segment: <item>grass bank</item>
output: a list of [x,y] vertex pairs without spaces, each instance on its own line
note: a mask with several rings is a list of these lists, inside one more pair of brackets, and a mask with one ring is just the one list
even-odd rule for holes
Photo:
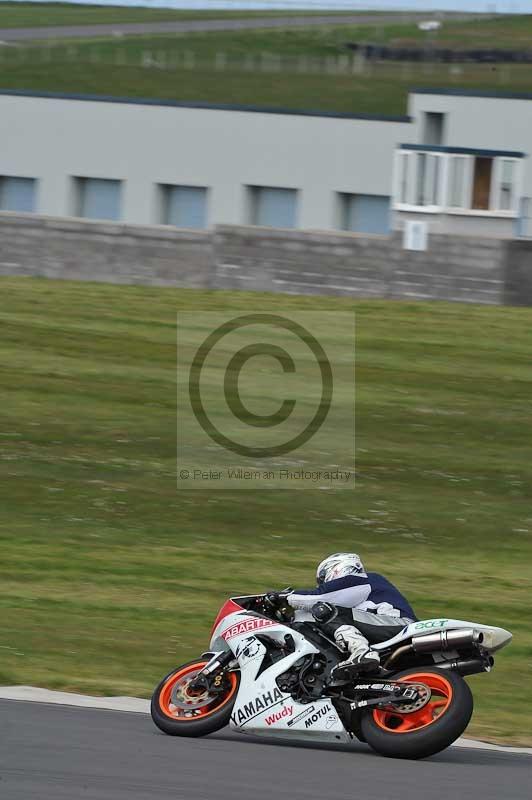
[[[472,678],[478,706],[470,730],[476,736],[531,743],[521,704],[532,666],[532,628],[526,612],[531,592],[532,527],[530,465],[532,310],[461,305],[366,301],[221,293],[2,278],[0,282],[1,483],[0,530],[0,684],[31,684],[96,693],[148,695],[159,677],[175,664],[191,658],[206,645],[211,622],[223,599],[230,594],[312,581],[315,564],[328,552],[353,548],[363,553],[369,567],[387,572],[408,593],[420,617],[445,614],[502,625],[514,631],[515,643],[499,657],[494,674]],[[175,491],[175,310],[247,309],[259,306],[282,312],[299,309],[357,310],[357,486],[355,491]]]
[[[107,39],[15,44],[0,47],[0,87],[4,88],[195,101],[360,113],[401,115],[406,113],[408,92],[415,86],[464,88],[510,92],[532,92],[532,64],[456,64],[359,62],[348,47],[350,42],[388,42],[405,45],[422,42],[425,35],[410,23],[383,25],[333,26],[300,29],[203,32],[178,36],[141,36]],[[459,47],[471,42],[480,47],[496,41],[500,46],[526,47],[532,31],[532,17],[445,23],[439,44]]]

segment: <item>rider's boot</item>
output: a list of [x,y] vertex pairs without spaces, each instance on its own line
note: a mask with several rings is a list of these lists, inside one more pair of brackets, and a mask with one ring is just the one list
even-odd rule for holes
[[368,640],[353,626],[342,626],[335,631],[335,639],[338,645],[349,653],[349,657],[335,666],[331,674],[334,681],[347,681],[363,673],[368,673],[378,671],[380,664],[380,658],[378,652],[370,648]]

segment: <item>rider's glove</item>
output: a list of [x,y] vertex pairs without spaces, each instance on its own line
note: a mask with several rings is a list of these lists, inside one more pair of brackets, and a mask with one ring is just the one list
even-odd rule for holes
[[286,601],[292,608],[297,609],[308,609],[308,602],[302,602],[297,600],[297,594],[291,593],[286,597]]

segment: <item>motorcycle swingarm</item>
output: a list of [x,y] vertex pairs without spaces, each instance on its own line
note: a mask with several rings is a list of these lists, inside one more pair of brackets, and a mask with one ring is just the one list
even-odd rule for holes
[[356,684],[353,688],[355,692],[363,693],[363,697],[350,703],[351,711],[356,711],[364,708],[398,706],[398,710],[402,704],[422,703],[424,706],[430,697],[430,693],[425,701],[422,694],[424,687],[413,684],[405,685],[405,683],[395,682],[376,682],[372,683]]

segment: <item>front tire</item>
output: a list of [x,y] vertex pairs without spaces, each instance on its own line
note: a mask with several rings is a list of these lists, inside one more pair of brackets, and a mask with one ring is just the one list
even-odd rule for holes
[[224,691],[211,695],[207,692],[201,693],[194,693],[187,688],[192,681],[208,662],[200,660],[195,660],[181,666],[167,675],[155,689],[151,702],[151,712],[152,720],[159,729],[168,735],[176,736],[199,737],[218,731],[228,724],[236,698],[239,684],[239,674],[234,672],[226,673]]
[[383,755],[396,758],[415,759],[425,758],[445,749],[461,736],[469,723],[473,710],[473,698],[469,687],[460,674],[450,671],[431,667],[405,670],[393,676],[392,680],[421,683],[429,687],[431,691],[431,697],[427,705],[418,711],[400,714],[396,709],[367,711],[361,719],[361,728],[365,739],[374,750]]

